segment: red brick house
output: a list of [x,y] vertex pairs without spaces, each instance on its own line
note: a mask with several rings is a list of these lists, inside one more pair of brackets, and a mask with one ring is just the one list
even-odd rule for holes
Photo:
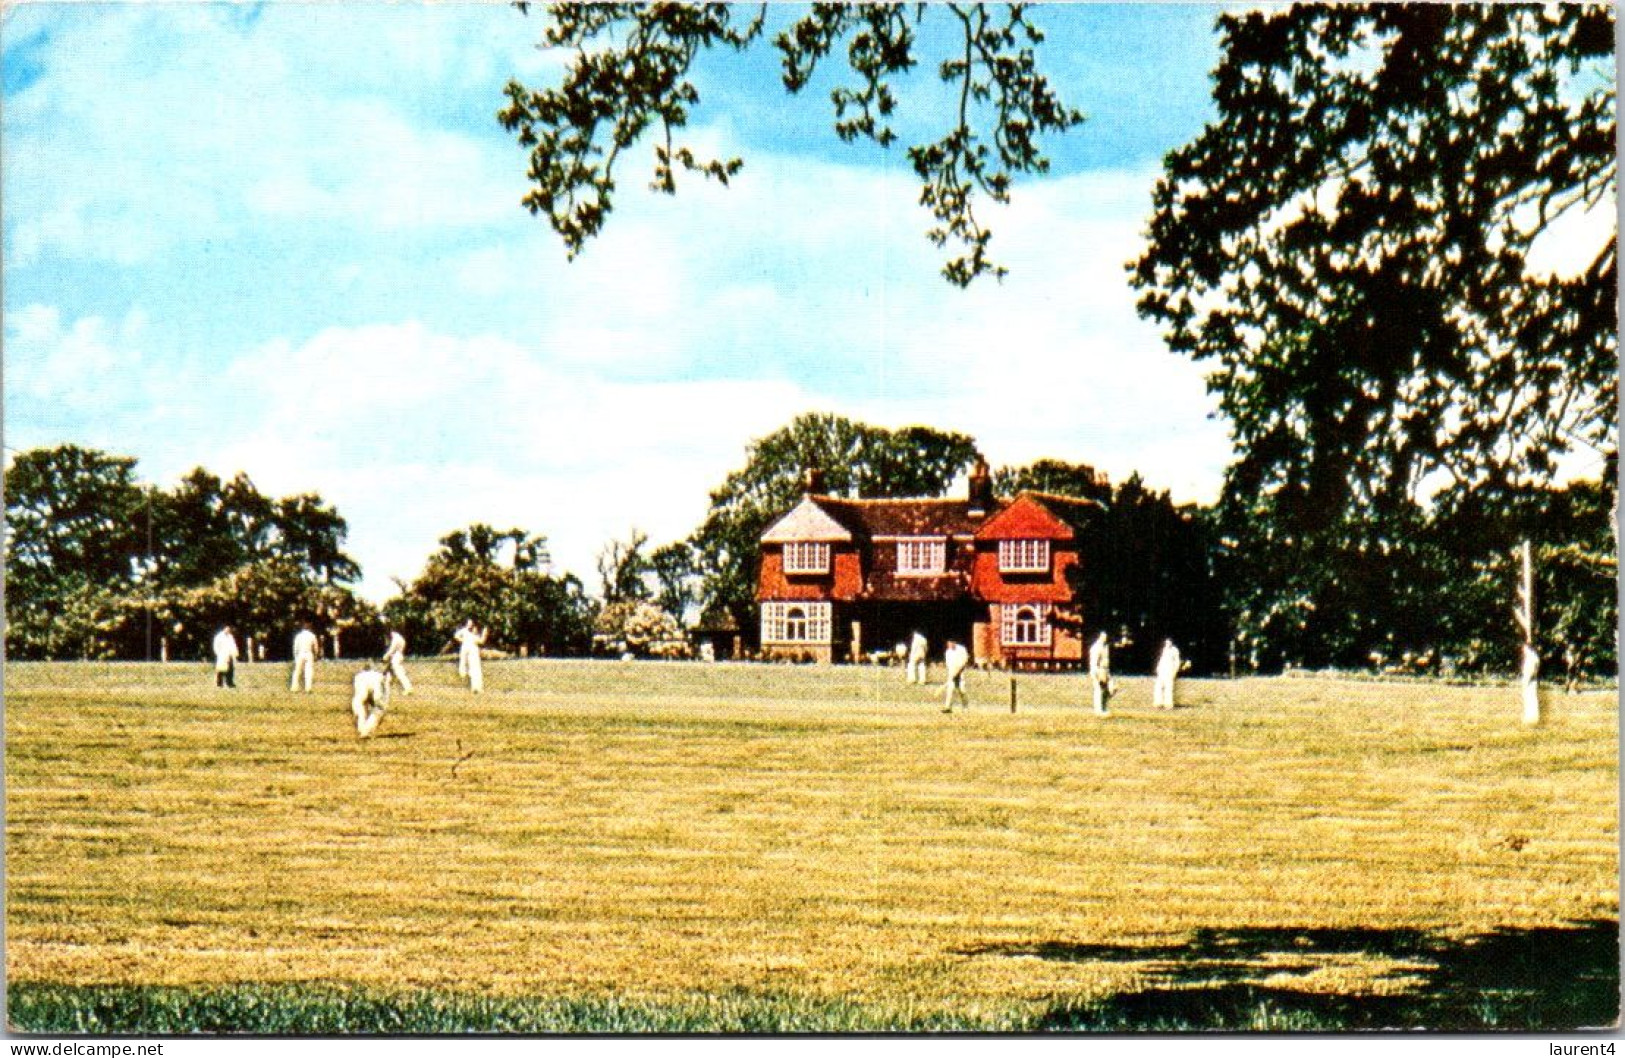
[[834,661],[891,649],[918,631],[927,636],[935,656],[949,639],[964,643],[979,662],[1014,665],[1077,662],[1084,656],[1081,614],[1067,575],[1079,563],[1080,543],[1101,508],[1091,501],[1025,491],[1010,499],[994,498],[985,463],[977,464],[964,499],[845,499],[818,494],[815,479],[799,504],[767,529],[762,538],[757,596],[761,609],[761,644],[764,655]]

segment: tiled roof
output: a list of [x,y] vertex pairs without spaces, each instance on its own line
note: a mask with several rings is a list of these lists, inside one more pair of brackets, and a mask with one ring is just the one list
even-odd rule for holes
[[854,500],[823,496],[813,497],[821,509],[857,535],[877,537],[972,535],[986,517],[971,517],[969,500],[962,499],[872,499]]
[[[853,499],[816,495],[808,498],[821,510],[857,538],[974,535],[989,521],[1012,503],[1012,499],[996,499],[989,510],[972,517],[970,501],[963,499]],[[1041,492],[1026,491],[1018,495],[1031,498],[1075,530],[1089,529],[1102,509],[1096,501]]]
[[1037,501],[1059,518],[1080,531],[1088,529],[1097,524],[1096,520],[1103,511],[1102,505],[1093,500],[1042,492],[1029,491],[1022,493]]

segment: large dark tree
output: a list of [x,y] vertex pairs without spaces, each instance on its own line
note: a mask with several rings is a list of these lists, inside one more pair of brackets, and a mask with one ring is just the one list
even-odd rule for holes
[[[1239,457],[1228,472],[1220,519],[1231,547],[1228,576],[1243,658],[1261,664],[1352,665],[1449,654],[1467,664],[1510,663],[1511,543],[1536,528],[1548,551],[1584,537],[1593,577],[1611,575],[1614,547],[1582,524],[1522,515],[1541,495],[1564,451],[1578,448],[1604,463],[1616,452],[1616,252],[1612,10],[1603,6],[1412,5],[1307,6],[1220,18],[1223,59],[1214,77],[1219,116],[1194,143],[1168,156],[1144,255],[1132,268],[1143,314],[1164,324],[1172,348],[1214,365],[1209,381],[1231,423]],[[1590,211],[1589,256],[1563,261],[1553,227]],[[1561,616],[1595,593],[1548,577],[1546,604]]]
[[1084,116],[1061,103],[1036,65],[1035,49],[1044,37],[1028,15],[1028,5],[820,4],[795,8],[796,18],[781,18],[768,4],[546,4],[542,38],[546,46],[574,50],[561,84],[539,90],[511,81],[499,119],[529,152],[532,189],[523,200],[530,212],[545,214],[573,257],[600,230],[614,202],[616,163],[647,134],[653,137],[653,189],[673,194],[679,168],[726,184],[741,168],[743,160],[702,158],[677,140],[701,98],[690,72],[701,54],[715,49],[742,52],[766,38],[771,20],[783,24],[772,43],[782,55],[784,88],[793,95],[809,85],[820,63],[843,47],[851,79],[831,92],[837,134],[844,142],[867,140],[886,148],[898,138],[892,126],[899,101],[892,84],[919,64],[924,50],[920,23],[929,16],[950,22],[947,47],[930,64],[959,97],[939,138],[907,147],[908,159],[921,183],[920,201],[934,216],[928,238],[957,252],[942,269],[947,279],[963,287],[981,274],[1005,272],[988,255],[989,232],[976,216],[977,201],[1007,202],[1014,175],[1047,171],[1037,138],[1081,124]]
[[1207,672],[1224,669],[1228,662],[1231,620],[1224,607],[1222,587],[1214,565],[1222,559],[1208,512],[1174,505],[1169,494],[1148,488],[1137,473],[1114,488],[1105,474],[1089,466],[1047,459],[1022,467],[1000,467],[993,475],[996,492],[1005,497],[1026,490],[1094,500],[1102,505],[1098,515],[1085,532],[1072,586],[1082,605],[1086,636],[1105,629],[1119,645],[1114,654],[1124,670],[1150,670],[1165,639],[1172,639],[1197,670]]
[[314,494],[300,494],[277,500],[273,518],[277,533],[270,550],[273,556],[293,563],[327,584],[354,582],[360,578],[361,568],[342,548],[348,532],[347,522],[333,507]]
[[[1172,348],[1213,364],[1210,382],[1233,429],[1240,457],[1229,472],[1228,497],[1270,533],[1260,545],[1290,550],[1312,533],[1366,533],[1359,523],[1397,516],[1440,485],[1466,491],[1546,481],[1562,451],[1578,445],[1600,456],[1617,449],[1614,35],[1611,7],[1384,4],[1297,7],[1220,17],[1223,59],[1213,78],[1219,116],[1194,143],[1169,155],[1150,224],[1148,250],[1132,268],[1143,314],[1163,325]],[[1594,238],[1585,258],[1548,269],[1535,252],[1558,221],[1590,208]]]
[[804,493],[807,470],[821,472],[823,493],[858,498],[942,496],[956,477],[970,467],[978,453],[970,437],[915,425],[892,431],[828,414],[806,414],[749,446],[745,467],[730,474],[711,496],[711,513],[690,539],[695,570],[701,575],[704,615],[712,620],[728,613],[741,629],[755,629],[755,588],[761,536],[771,522],[792,508]]

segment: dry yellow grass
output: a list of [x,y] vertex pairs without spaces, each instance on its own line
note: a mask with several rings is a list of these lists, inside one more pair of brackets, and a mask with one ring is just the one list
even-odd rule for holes
[[[202,666],[9,665],[6,670],[7,966],[11,980],[83,984],[326,981],[548,995],[605,994],[657,999],[738,988],[953,1010],[1126,993],[1167,983],[1178,951],[1178,981],[1219,980],[1342,994],[1404,992],[1429,969],[1394,939],[1418,930],[1449,939],[1617,917],[1617,719],[1613,693],[1554,698],[1547,726],[1522,728],[1513,691],[1290,680],[1186,681],[1180,711],[1153,711],[1147,683],[1129,680],[1110,720],[1087,712],[1079,677],[1022,677],[1022,711],[1009,714],[1006,676],[973,675],[971,714],[942,716],[938,688],[906,688],[895,670],[530,661],[489,665],[485,696],[468,695],[447,665],[417,663],[418,695],[397,699],[376,740],[357,742],[348,712],[348,665],[323,664],[315,696],[289,695],[281,666],[249,666],[236,692],[216,691]],[[1377,943],[1317,943],[1312,932],[1344,929]]]

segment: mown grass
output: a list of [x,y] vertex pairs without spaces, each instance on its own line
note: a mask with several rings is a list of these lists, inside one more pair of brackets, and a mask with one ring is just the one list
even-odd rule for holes
[[944,1013],[920,1014],[901,1009],[877,1009],[841,1000],[736,992],[657,1002],[625,1000],[611,996],[542,999],[430,991],[391,993],[336,986],[241,985],[200,988],[164,987],[13,985],[9,996],[12,1021],[42,1034],[133,1033],[148,1035],[207,1033],[248,1033],[269,1035],[450,1034],[852,1033],[893,1032],[1017,1031],[1011,1020],[967,1018]]
[[1132,679],[1109,721],[1088,715],[1077,676],[1022,677],[1020,712],[1009,714],[1006,677],[976,675],[970,715],[941,716],[935,689],[906,688],[894,670],[526,661],[491,664],[484,697],[458,689],[449,666],[418,664],[419,695],[399,700],[374,741],[357,743],[346,709],[349,666],[324,665],[316,696],[289,695],[281,667],[248,666],[238,692],[215,691],[201,666],[17,665],[7,666],[7,961],[13,1026],[32,1031],[428,1032],[1041,1030],[1048,1029],[1560,1028],[1610,1023],[1618,1016],[1616,716],[1612,694],[1554,698],[1550,723],[1527,730],[1507,690],[1297,680],[1188,682],[1185,709],[1152,711],[1147,687]]

